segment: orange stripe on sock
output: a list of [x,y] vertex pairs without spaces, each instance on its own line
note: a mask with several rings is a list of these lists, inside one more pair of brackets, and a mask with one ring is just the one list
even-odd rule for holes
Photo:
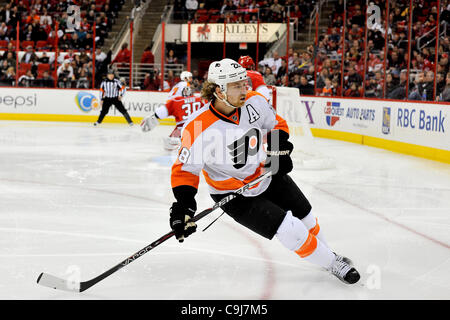
[[297,250],[295,252],[302,258],[304,258],[308,256],[313,253],[317,246],[317,240],[315,236],[310,233],[309,233],[308,237],[304,244]]
[[318,220],[316,217],[316,225],[308,231],[310,232],[308,233],[314,234],[312,235],[317,236],[320,230],[320,226],[318,224]]

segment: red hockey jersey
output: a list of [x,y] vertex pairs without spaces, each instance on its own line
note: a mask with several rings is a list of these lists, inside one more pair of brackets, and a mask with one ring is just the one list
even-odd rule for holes
[[185,97],[179,96],[172,99],[168,100],[165,106],[160,107],[155,110],[155,114],[161,119],[167,118],[169,116],[175,116],[176,126],[181,127],[189,116],[190,115],[202,107],[204,103],[201,97],[192,96],[190,97]]

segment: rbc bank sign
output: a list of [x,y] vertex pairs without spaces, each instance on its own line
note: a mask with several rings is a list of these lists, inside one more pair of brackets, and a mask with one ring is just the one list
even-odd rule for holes
[[438,114],[432,114],[424,110],[417,109],[413,108],[398,108],[397,113],[397,120],[396,125],[397,127],[414,129],[415,130],[423,130],[427,131],[445,133],[445,128],[444,123],[446,116],[440,109]]

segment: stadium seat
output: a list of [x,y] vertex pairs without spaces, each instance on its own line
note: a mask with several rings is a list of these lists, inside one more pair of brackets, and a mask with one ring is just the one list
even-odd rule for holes
[[0,40],[0,49],[7,49],[8,43],[8,41],[6,40]]
[[23,75],[25,75],[27,71],[27,70],[20,68],[19,67],[18,78],[19,78]]
[[26,71],[31,70],[31,65],[32,67],[31,63],[20,63],[19,68],[20,69],[22,69]]
[[39,51],[39,50],[43,50],[48,48],[49,46],[50,45],[46,42],[48,41],[40,40],[36,42],[36,44],[35,49]]
[[199,23],[203,23],[208,21],[208,16],[206,15],[202,15],[198,17],[196,22]]
[[220,15],[212,15],[211,17],[210,15],[209,22],[210,23],[215,23],[220,19]]
[[38,63],[37,69],[38,67],[38,72],[40,71],[44,72],[45,71],[49,71],[50,69],[50,64],[44,63],[40,63],[39,65]]
[[216,15],[220,15],[220,10],[216,9],[209,9],[208,14],[209,16]]
[[34,49],[34,41],[22,41],[21,40],[20,45],[22,49],[26,49],[28,46],[32,46]]

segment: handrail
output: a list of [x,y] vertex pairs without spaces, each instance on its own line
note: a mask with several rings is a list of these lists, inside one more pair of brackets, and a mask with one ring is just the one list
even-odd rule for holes
[[[436,40],[436,36],[435,36],[424,44],[422,47],[420,44],[422,39],[431,33],[435,33],[437,27],[436,26],[434,27],[426,33],[419,37],[417,41],[417,48],[419,51],[423,48],[425,47],[432,42],[435,42]],[[442,32],[440,34],[440,38],[444,33],[444,37],[446,35],[447,23],[446,21],[443,21],[440,23]],[[443,24],[443,28],[442,26]]]
[[[138,7],[133,7],[129,14],[128,18],[122,26],[118,33],[115,40],[109,49],[113,52],[113,58],[118,52],[122,43],[126,41],[125,39],[129,37],[130,25],[131,21],[135,21],[135,25],[138,24],[138,28],[143,17],[148,7],[152,0],[148,0],[142,6],[142,4]],[[136,27],[134,25],[135,29],[136,31]]]

